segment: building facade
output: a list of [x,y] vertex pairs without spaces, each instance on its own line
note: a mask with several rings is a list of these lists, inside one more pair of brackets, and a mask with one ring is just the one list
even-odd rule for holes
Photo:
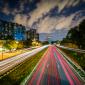
[[12,24],[8,22],[2,21],[0,21],[0,38],[1,40],[5,40],[10,39],[8,40],[13,39],[14,39],[13,34]]
[[30,29],[26,31],[27,40],[28,39],[34,40],[34,39],[38,41],[39,41],[39,35],[36,30],[37,29]]
[[32,40],[36,39],[35,40],[39,41],[39,35],[36,30],[37,29],[32,29],[28,28],[30,29],[26,31],[26,27],[16,23],[7,22],[3,21],[0,20],[0,40],[16,40],[21,41],[30,40],[28,39]]
[[14,39],[16,40],[20,40],[18,41],[22,40],[26,40],[25,35],[25,31],[26,33],[25,27],[21,25],[15,24],[14,29]]

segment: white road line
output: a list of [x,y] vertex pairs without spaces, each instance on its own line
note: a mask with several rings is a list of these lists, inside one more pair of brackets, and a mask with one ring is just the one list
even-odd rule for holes
[[[29,57],[30,57],[39,52],[45,48],[49,46],[47,45],[45,46],[43,46],[39,48],[33,50],[29,52],[24,53],[16,56],[8,59],[0,62],[0,74],[1,74],[9,70],[15,66],[19,64],[25,60]],[[4,67],[6,68],[3,68]]]
[[25,85],[26,83],[31,77],[34,72],[41,61],[43,57],[44,57],[48,50],[47,50],[39,61],[34,68],[30,74],[22,81],[20,85]]

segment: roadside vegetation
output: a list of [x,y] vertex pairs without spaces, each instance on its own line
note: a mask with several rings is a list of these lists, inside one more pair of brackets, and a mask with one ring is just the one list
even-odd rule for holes
[[[0,49],[0,62],[1,60],[6,59],[17,55],[29,51],[29,50],[23,50],[25,49],[28,48],[28,47],[31,48],[31,47],[38,47],[38,46],[41,46],[40,42],[37,41],[32,41],[31,43],[33,44],[29,47],[27,42],[27,47],[24,46],[24,42],[23,41],[16,41],[16,40],[0,40],[0,47],[1,49]],[[2,51],[4,51],[2,52]],[[30,49],[31,50],[31,49]]]
[[70,47],[74,48],[85,49],[85,18],[78,26],[71,28],[68,32],[66,37],[61,41],[61,45],[63,45],[69,47],[70,44]]
[[30,57],[22,63],[20,65],[16,66],[14,70],[11,72],[5,73],[8,74],[4,76],[2,75],[3,76],[0,80],[0,84],[3,85],[20,85],[21,81],[23,81],[25,77],[27,77],[31,72],[40,59],[47,49],[46,47],[45,49],[34,55],[35,56]]
[[85,71],[85,53],[81,53],[75,52],[70,50],[62,49],[68,56],[81,66],[84,71]]

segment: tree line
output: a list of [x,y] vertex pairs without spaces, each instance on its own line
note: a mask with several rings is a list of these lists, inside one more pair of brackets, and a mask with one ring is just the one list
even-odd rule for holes
[[[23,24],[12,23],[14,22],[9,22],[1,20],[0,21],[0,47],[2,47],[2,46],[7,49],[11,49],[9,50],[14,49],[22,48],[27,47],[28,47],[32,46],[32,42],[34,41],[31,41],[35,38],[38,39],[38,38],[38,34],[37,34],[35,29],[29,28],[29,30],[27,31],[25,26],[21,25]],[[37,41],[36,43],[38,43],[38,40]]]
[[69,43],[76,44],[77,45],[79,49],[85,49],[85,18],[79,25],[72,28],[68,31],[67,35],[61,42],[61,44],[65,43]]

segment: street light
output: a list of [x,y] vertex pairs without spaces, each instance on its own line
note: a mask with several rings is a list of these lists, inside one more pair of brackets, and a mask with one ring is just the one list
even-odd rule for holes
[[19,42],[20,41],[16,41],[17,46],[16,50],[18,48]]
[[3,52],[4,40],[2,43],[2,61],[3,59]]
[[3,43],[2,45],[2,61],[3,59]]
[[3,48],[4,50],[3,46],[4,48],[4,44],[6,44],[6,41],[4,39],[3,41],[2,44],[3,42],[2,47],[2,61],[4,56],[3,55]]

